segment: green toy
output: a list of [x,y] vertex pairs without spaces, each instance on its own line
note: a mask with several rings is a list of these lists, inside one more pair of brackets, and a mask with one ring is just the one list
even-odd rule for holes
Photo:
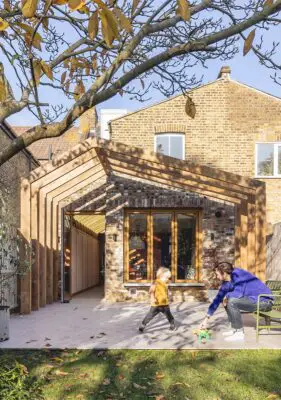
[[197,337],[198,335],[198,342],[201,343],[205,344],[209,339],[210,341],[211,336],[211,332],[207,329],[197,329],[193,331],[193,335],[194,333]]

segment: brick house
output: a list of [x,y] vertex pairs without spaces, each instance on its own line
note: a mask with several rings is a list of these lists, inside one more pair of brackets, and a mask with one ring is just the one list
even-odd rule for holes
[[280,205],[281,187],[281,99],[231,79],[231,72],[229,67],[222,67],[217,80],[202,86],[192,91],[190,95],[196,106],[196,115],[194,119],[188,118],[185,112],[185,105],[186,99],[181,94],[154,105],[136,111],[110,122],[111,140],[120,142],[149,150],[162,150],[163,154],[173,155],[178,158],[259,180],[266,183],[267,241],[267,278],[274,279],[281,279],[281,209]]
[[196,115],[193,120],[185,114],[185,97],[180,95],[113,120],[109,126],[111,141],[89,138],[35,170],[23,181],[21,202],[26,211],[21,220],[21,234],[33,244],[32,268],[21,284],[21,312],[29,312],[59,299],[66,301],[77,293],[104,281],[105,298],[111,301],[147,299],[148,288],[159,265],[165,265],[172,270],[171,289],[175,300],[205,297],[206,290],[212,283],[210,268],[216,260],[227,260],[238,264],[265,279],[267,223],[278,224],[281,212],[276,206],[276,199],[281,190],[278,178],[278,140],[281,130],[277,122],[281,100],[230,79],[230,70],[223,67],[217,80],[193,90],[190,94],[196,106]]

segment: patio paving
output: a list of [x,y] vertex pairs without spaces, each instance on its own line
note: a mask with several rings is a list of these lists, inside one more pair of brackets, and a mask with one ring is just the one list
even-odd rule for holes
[[255,319],[250,315],[244,315],[245,329],[245,341],[238,343],[225,343],[221,332],[227,328],[227,320],[225,312],[221,307],[212,318],[211,326],[212,332],[212,339],[205,344],[199,344],[196,337],[192,334],[192,330],[198,326],[204,317],[208,306],[208,303],[187,302],[172,304],[171,309],[177,322],[178,327],[176,331],[170,331],[166,318],[159,314],[147,327],[144,334],[138,333],[138,325],[148,310],[149,305],[142,303],[122,303],[108,304],[103,302],[101,289],[97,288],[75,296],[70,303],[63,304],[59,303],[54,303],[28,315],[12,315],[10,325],[10,340],[0,343],[0,348],[49,348],[110,349],[253,349],[262,348],[281,349],[281,330],[261,335],[258,343],[256,342],[255,329]]

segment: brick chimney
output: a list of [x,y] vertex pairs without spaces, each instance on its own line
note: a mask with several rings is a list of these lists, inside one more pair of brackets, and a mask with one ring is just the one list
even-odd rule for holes
[[229,66],[223,66],[220,71],[217,79],[230,79],[231,70]]

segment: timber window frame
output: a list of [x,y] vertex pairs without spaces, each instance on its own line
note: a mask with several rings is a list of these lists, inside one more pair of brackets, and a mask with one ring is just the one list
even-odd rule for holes
[[[124,283],[137,283],[141,284],[146,283],[150,283],[155,279],[153,265],[153,253],[154,249],[153,238],[153,214],[171,214],[171,272],[172,274],[171,283],[177,284],[186,283],[200,283],[202,280],[201,271],[202,273],[202,209],[162,209],[156,208],[154,209],[125,209],[124,212]],[[134,214],[146,215],[147,227],[147,231],[146,235],[147,241],[147,253],[146,257],[147,261],[147,271],[146,273],[147,279],[130,279],[129,268],[129,223],[130,215]],[[178,215],[183,215],[196,218],[195,233],[195,241],[196,245],[195,256],[195,275],[194,279],[178,279],[177,265],[178,253]]]

